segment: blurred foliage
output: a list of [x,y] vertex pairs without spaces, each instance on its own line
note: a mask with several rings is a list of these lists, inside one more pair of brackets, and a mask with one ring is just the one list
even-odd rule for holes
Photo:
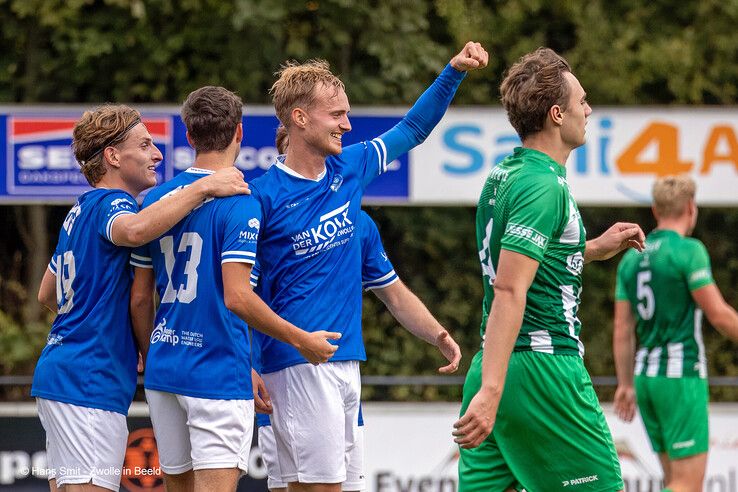
[[[490,68],[471,74],[460,90],[454,104],[497,104],[498,87],[506,67],[524,53],[544,44],[557,50],[571,62],[593,105],[642,104],[735,104],[738,97],[738,47],[734,32],[738,17],[738,2],[654,0],[648,3],[631,0],[430,0],[414,2],[383,0],[0,0],[0,103],[97,103],[107,101],[142,103],[178,103],[194,88],[207,84],[223,85],[239,93],[248,104],[268,104],[273,74],[286,59],[326,58],[345,82],[353,105],[409,105],[467,40],[481,41],[491,54]],[[470,208],[406,208],[386,207],[371,209],[396,270],[463,346],[464,356],[461,375],[479,346],[481,283],[474,236],[474,210]],[[66,209],[49,206],[49,244],[27,247],[12,233],[0,242],[0,374],[30,374],[48,325],[23,319],[22,305],[36,300],[25,270],[32,255],[49,255]],[[364,300],[365,332],[369,357],[364,374],[431,374],[443,363],[437,352],[402,331],[377,299],[368,294]],[[612,375],[611,332],[612,287],[617,259],[585,268],[585,286],[581,311],[587,364],[593,375]],[[737,211],[713,209],[704,211],[695,235],[704,241],[712,254],[717,281],[731,305],[738,305]],[[705,337],[712,375],[738,375],[737,347],[707,327]],[[634,220],[651,227],[653,222],[647,209],[582,209],[590,238],[617,220]],[[366,397],[386,399],[459,399],[459,387],[367,388]],[[713,391],[714,398],[738,400],[738,390],[723,388]],[[0,213],[2,231],[18,228],[10,217],[24,214]]]

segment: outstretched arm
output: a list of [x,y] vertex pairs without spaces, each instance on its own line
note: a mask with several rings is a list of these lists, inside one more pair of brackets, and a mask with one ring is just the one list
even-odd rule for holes
[[445,113],[467,71],[484,68],[488,62],[488,54],[479,43],[468,42],[464,47],[450,62],[430,87],[422,94],[409,111],[399,123],[379,137],[386,149],[385,163],[388,163],[410,150],[424,141],[439,122]]
[[130,213],[119,216],[113,221],[110,234],[113,243],[119,246],[136,247],[147,243],[157,238],[170,229],[208,197],[221,197],[249,193],[248,186],[243,179],[243,173],[234,167],[225,169],[220,170],[210,176],[200,179],[173,195],[162,199],[137,213]]
[[372,290],[375,294],[385,305],[400,324],[415,336],[437,347],[449,362],[446,366],[439,368],[440,373],[451,373],[457,370],[462,355],[459,347],[450,335],[433,316],[422,302],[400,279],[386,287]]
[[527,292],[536,274],[539,265],[538,261],[522,254],[508,250],[502,249],[500,253],[497,274],[494,284],[494,296],[486,326],[483,355],[481,388],[471,401],[465,413],[454,425],[455,441],[463,448],[474,448],[480,445],[493,429],[500,400],[503,390],[510,357],[521,327],[526,303]]
[[635,320],[631,308],[631,304],[627,301],[620,300],[615,302],[614,315],[613,348],[618,384],[614,399],[614,407],[616,415],[623,421],[630,422],[634,418],[636,405],[634,387],[635,324]]

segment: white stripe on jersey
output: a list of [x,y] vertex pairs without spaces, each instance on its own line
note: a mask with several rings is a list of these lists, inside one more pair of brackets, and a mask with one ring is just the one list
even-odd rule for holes
[[378,143],[381,148],[382,152],[382,161],[383,163],[381,172],[386,172],[387,170],[388,165],[387,160],[387,152],[386,147],[384,143],[380,138],[373,139]]
[[660,360],[662,349],[661,347],[654,347],[648,355],[648,365],[646,371],[646,375],[652,377],[658,375],[659,371]]
[[378,163],[378,175],[382,174],[386,166],[384,163],[384,159],[378,143],[376,142],[382,142],[379,140],[374,140],[370,141],[374,148],[377,153]]
[[117,245],[112,238],[112,227],[113,221],[121,215],[134,214],[134,212],[130,211],[120,211],[111,216],[107,223],[106,228],[106,236],[108,240],[112,243]]
[[230,263],[245,263],[252,264],[256,263],[254,258],[224,258],[226,259],[222,259],[221,264]]
[[554,349],[552,343],[551,337],[547,330],[537,330],[539,331],[530,332],[531,341],[530,345],[532,350],[536,352],[540,352],[552,354],[554,353]]
[[562,301],[565,318],[569,326],[569,335],[576,340],[580,357],[584,357],[584,345],[576,334],[575,327],[576,321],[578,321],[574,313],[577,306],[576,297],[574,294],[574,288],[570,285],[564,285],[559,287],[562,293]]
[[247,252],[237,251],[233,250],[235,251],[226,251],[221,254],[221,258],[227,255],[230,256],[240,256],[251,257],[255,257],[256,253],[254,252]]
[[153,265],[152,263],[148,263],[138,262],[137,260],[131,259],[129,262],[129,264],[135,267],[147,269],[153,269]]
[[648,353],[648,349],[644,347],[638,350],[636,354],[635,361],[635,367],[634,371],[635,375],[641,375],[644,367],[644,362],[646,357]]
[[682,377],[683,375],[684,352],[682,343],[669,343],[667,346],[667,350],[668,356],[667,363],[666,376],[672,378]]
[[[399,280],[399,278],[393,269],[391,272],[379,279],[371,281],[363,282],[363,286],[366,291],[371,290],[385,288]],[[392,279],[389,282],[388,279]]]
[[694,336],[698,349],[699,376],[702,378],[707,378],[707,369],[705,353],[705,349],[703,341],[702,326],[703,311],[700,309],[695,309],[694,316]]

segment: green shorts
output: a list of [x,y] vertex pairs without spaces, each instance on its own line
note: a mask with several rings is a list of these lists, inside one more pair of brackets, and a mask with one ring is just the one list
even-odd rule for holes
[[[532,492],[566,491],[571,492],[615,492],[624,488],[617,455],[608,426],[581,358],[577,356],[555,355],[533,352],[514,352],[511,356],[505,385],[492,434],[476,449],[460,449],[459,472],[459,492],[502,492],[510,488]],[[462,415],[481,386],[482,350],[474,356],[463,390]]]
[[670,459],[680,459],[707,452],[709,440],[708,411],[709,391],[707,379],[695,377],[671,378],[661,376],[651,377],[641,375],[635,377],[635,390],[639,410],[654,451],[658,453],[666,453]]

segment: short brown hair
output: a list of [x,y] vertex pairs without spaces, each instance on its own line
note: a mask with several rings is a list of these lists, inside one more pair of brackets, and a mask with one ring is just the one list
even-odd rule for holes
[[673,217],[678,217],[683,214],[688,203],[695,198],[696,190],[696,185],[694,180],[688,175],[683,174],[676,176],[667,176],[658,178],[654,183],[652,191],[653,201],[653,207],[658,218]]
[[231,143],[238,125],[242,121],[243,109],[243,103],[239,96],[223,87],[213,86],[205,86],[190,93],[184,102],[181,111],[181,116],[185,124],[196,153],[209,152],[223,152]]
[[542,47],[521,57],[508,71],[500,87],[502,104],[507,112],[509,120],[521,139],[525,138],[542,130],[544,126],[549,109],[554,105],[558,105],[565,110],[571,90],[563,73],[572,71],[567,61],[552,50]]
[[280,124],[276,132],[275,140],[275,144],[277,151],[281,154],[286,154],[289,143],[289,136],[285,127]]
[[315,100],[315,88],[321,84],[341,90],[346,90],[343,82],[331,72],[327,61],[319,59],[313,59],[302,64],[292,61],[285,63],[276,74],[278,78],[270,89],[277,117],[285,127],[289,128],[291,121],[290,115],[293,109],[297,107],[309,108]]
[[103,152],[105,148],[115,145],[124,141],[128,131],[141,121],[141,114],[136,110],[124,105],[117,105],[107,104],[98,107],[91,111],[86,111],[74,126],[73,133],[72,149],[76,159],[81,167],[81,171],[91,186],[95,186],[102,178],[106,171]]

